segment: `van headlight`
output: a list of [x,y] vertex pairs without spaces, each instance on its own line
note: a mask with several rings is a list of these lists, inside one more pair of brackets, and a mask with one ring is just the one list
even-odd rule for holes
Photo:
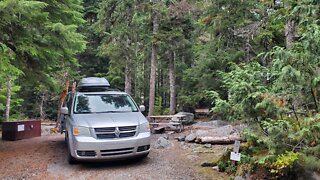
[[76,136],[84,136],[89,137],[91,136],[89,128],[85,127],[73,127],[73,135]]
[[139,125],[139,132],[141,133],[146,132],[150,132],[150,126],[148,122],[144,123]]

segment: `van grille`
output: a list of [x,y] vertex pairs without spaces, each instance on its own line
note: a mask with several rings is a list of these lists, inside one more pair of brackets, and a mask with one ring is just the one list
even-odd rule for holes
[[137,128],[137,126],[123,126],[121,127],[112,127],[100,128],[96,128],[94,129],[97,137],[99,139],[106,139],[123,138],[131,137],[135,136]]
[[95,131],[98,132],[114,132],[115,131],[115,127],[108,127],[106,128],[95,128]]
[[102,157],[103,156],[107,156],[120,155],[133,153],[134,148],[133,147],[129,148],[116,149],[102,150],[100,152]]

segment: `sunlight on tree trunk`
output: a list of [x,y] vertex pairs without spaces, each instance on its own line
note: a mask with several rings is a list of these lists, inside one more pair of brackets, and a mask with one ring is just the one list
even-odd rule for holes
[[176,79],[175,70],[176,56],[176,52],[174,51],[170,53],[169,62],[169,73],[170,91],[170,115],[175,114],[176,110]]
[[132,66],[132,62],[131,58],[127,57],[126,58],[125,76],[125,92],[129,94],[130,95],[131,95],[132,87],[132,70],[130,69],[134,68]]
[[[156,42],[153,42],[152,44],[151,63],[150,80],[150,84],[149,103],[149,111],[148,115],[150,116],[154,114],[155,95],[156,76],[157,55],[157,50],[158,48]],[[153,12],[153,36],[154,36],[158,33],[159,25],[159,13],[158,11],[154,9]],[[157,5],[157,0],[154,0],[152,4]]]
[[45,119],[45,113],[43,108],[46,97],[44,96],[46,96],[45,93],[42,93],[40,102],[39,109],[40,119],[43,119],[41,120]]
[[9,121],[10,113],[11,96],[11,84],[12,78],[9,74],[8,79],[7,95],[6,106],[5,120],[8,121]]
[[286,47],[287,49],[291,48],[294,42],[295,32],[295,21],[291,18],[289,18],[286,23],[285,31],[286,43]]

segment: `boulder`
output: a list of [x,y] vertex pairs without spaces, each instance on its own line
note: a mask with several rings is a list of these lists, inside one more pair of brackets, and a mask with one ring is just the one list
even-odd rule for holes
[[180,136],[176,138],[178,141],[185,141],[186,136]]
[[165,148],[169,146],[171,145],[169,144],[171,144],[169,140],[168,141],[165,137],[162,137],[158,138],[158,139],[155,143],[154,147],[157,149]]
[[216,128],[228,125],[228,122],[220,120],[215,120],[211,121],[203,122],[198,122],[192,126],[195,128],[205,129],[208,128]]
[[233,179],[236,180],[246,180],[244,178],[240,176],[237,176]]
[[235,130],[234,130],[233,126],[229,125],[225,125],[227,126],[224,126],[216,128],[207,129],[203,130],[205,129],[200,129],[195,132],[198,138],[203,137],[211,136],[212,137],[218,137],[227,136],[234,133]]
[[212,144],[204,144],[204,148],[212,148]]
[[[182,122],[184,124],[192,124],[194,120],[194,115],[193,113],[185,112],[180,112],[176,114],[173,116],[180,115],[184,115],[186,116]],[[172,117],[172,119],[170,120],[174,121],[178,121],[178,118],[176,117]]]
[[219,171],[219,167],[217,166],[215,166],[211,168],[214,169],[212,170]]
[[193,133],[189,134],[187,137],[186,135],[185,141],[188,142],[194,142],[196,140],[197,136],[195,133]]

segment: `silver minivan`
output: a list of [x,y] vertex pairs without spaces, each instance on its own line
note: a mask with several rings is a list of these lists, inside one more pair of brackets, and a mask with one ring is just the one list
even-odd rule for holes
[[108,81],[103,78],[98,78],[92,77],[90,78],[83,78],[79,83],[76,92],[69,94],[64,105],[61,109],[62,118],[61,123],[61,128],[65,133],[65,138],[68,145],[68,161],[71,165],[79,160],[91,161],[89,160],[111,160],[124,159],[136,157],[147,157],[150,150],[150,132],[149,123],[141,112],[145,110],[144,106],[138,107],[132,98],[126,93],[110,89]]

